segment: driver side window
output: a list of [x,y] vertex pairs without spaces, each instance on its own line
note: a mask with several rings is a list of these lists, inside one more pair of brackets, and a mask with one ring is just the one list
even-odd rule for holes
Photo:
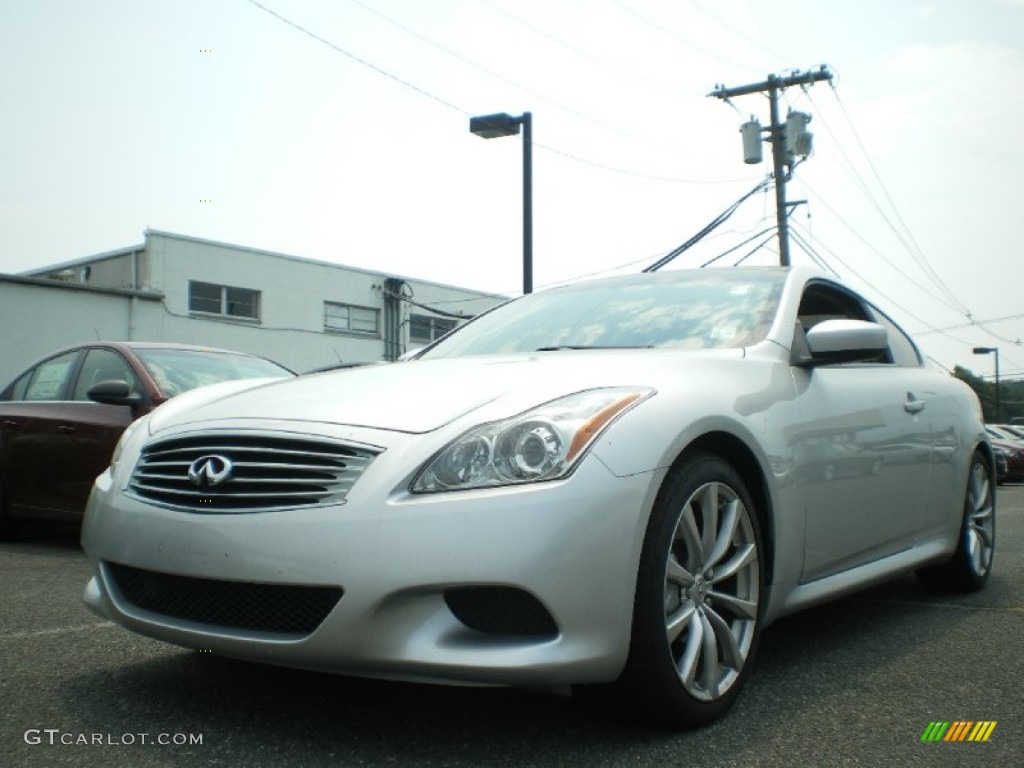
[[862,303],[851,295],[831,286],[817,283],[812,283],[806,287],[798,312],[798,318],[806,332],[820,322],[831,319],[848,319],[868,321],[874,319],[869,317]]
[[[826,320],[843,319],[873,322],[879,322],[859,298],[830,284],[812,282],[806,286],[798,311],[798,321],[795,333],[801,337],[814,326]],[[885,354],[873,362],[886,363],[890,364],[894,362],[892,352],[888,349]],[[804,338],[794,340],[796,344],[804,344]]]

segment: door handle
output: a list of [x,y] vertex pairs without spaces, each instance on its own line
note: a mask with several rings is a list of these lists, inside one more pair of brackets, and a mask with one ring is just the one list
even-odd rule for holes
[[3,426],[10,429],[15,429],[20,426],[19,422],[11,420],[3,420]]
[[904,406],[905,411],[911,414],[917,414],[923,411],[926,405],[925,401],[917,399],[913,393],[909,392],[907,394],[907,400]]
[[56,428],[58,432],[68,434],[73,433],[76,431],[75,427],[68,425],[60,425]]

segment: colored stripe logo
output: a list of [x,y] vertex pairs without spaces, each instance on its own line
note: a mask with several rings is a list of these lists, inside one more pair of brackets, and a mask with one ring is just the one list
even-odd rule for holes
[[968,741],[975,742],[988,741],[998,721],[932,721],[920,737],[920,742],[961,742]]

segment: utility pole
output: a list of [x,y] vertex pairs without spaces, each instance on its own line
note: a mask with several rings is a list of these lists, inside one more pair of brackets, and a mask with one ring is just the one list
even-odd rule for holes
[[[773,154],[773,176],[775,180],[776,212],[781,266],[790,266],[788,219],[785,188],[795,155],[793,151],[798,142],[797,136],[786,136],[786,125],[779,120],[778,96],[780,91],[791,86],[812,84],[822,80],[831,80],[833,75],[823,64],[820,70],[782,76],[772,74],[763,82],[730,88],[720,85],[707,95],[727,100],[735,96],[767,92],[769,97],[771,123],[768,132]],[[810,135],[806,133],[807,138],[803,141],[805,151],[803,155],[810,154]],[[748,163],[760,162],[759,156],[755,159],[747,159]]]

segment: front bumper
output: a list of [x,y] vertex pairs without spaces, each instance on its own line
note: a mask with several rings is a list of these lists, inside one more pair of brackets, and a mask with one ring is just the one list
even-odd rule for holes
[[[134,631],[172,643],[237,658],[294,667],[382,678],[496,685],[558,685],[612,680],[620,673],[628,653],[637,566],[648,516],[662,473],[616,477],[592,454],[567,479],[527,486],[418,496],[388,491],[368,474],[356,484],[345,505],[247,514],[199,514],[155,507],[123,494],[107,472],[96,481],[86,514],[81,540],[95,571],[82,597],[91,610]],[[231,585],[248,584],[338,588],[344,594],[312,631],[278,632],[226,626],[147,610],[121,588],[114,572],[118,566]],[[502,587],[534,597],[552,618],[556,631],[542,636],[473,630],[454,614],[444,596],[465,587]]]

